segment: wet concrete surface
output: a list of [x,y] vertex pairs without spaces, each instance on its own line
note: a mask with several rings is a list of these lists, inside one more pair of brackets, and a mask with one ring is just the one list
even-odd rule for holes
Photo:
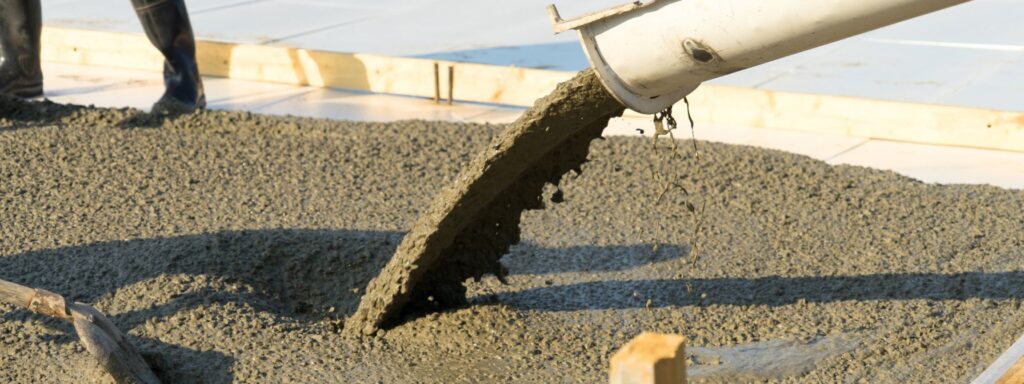
[[[1024,330],[1024,192],[991,187],[925,184],[892,173],[851,166],[832,166],[806,157],[757,148],[700,142],[699,164],[682,141],[680,158],[667,157],[665,141],[655,150],[649,138],[613,138],[595,141],[582,174],[561,180],[562,203],[523,215],[521,241],[502,259],[509,271],[507,286],[490,277],[466,285],[470,305],[409,320],[375,337],[352,336],[343,330],[369,280],[378,273],[430,201],[503,127],[416,121],[380,124],[263,116],[230,112],[206,112],[169,119],[145,117],[133,111],[0,102],[0,277],[93,303],[131,336],[168,382],[602,382],[610,354],[642,330],[683,334],[694,349],[693,369],[716,364],[707,351],[747,351],[769,345],[803,351],[833,337],[844,340],[843,349],[783,374],[748,369],[745,379],[784,382],[965,382],[980,372]],[[0,310],[0,382],[105,382],[106,378],[75,341],[71,328],[4,305]],[[694,207],[706,206],[704,230],[693,239]],[[732,376],[708,374],[700,381],[729,381]],[[667,179],[679,185],[658,199]],[[689,258],[694,243],[699,244],[696,263]]]

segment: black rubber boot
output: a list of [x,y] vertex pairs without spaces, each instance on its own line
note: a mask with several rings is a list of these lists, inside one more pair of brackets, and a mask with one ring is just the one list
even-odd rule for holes
[[165,57],[164,76],[166,90],[163,96],[153,105],[153,113],[172,113],[189,112],[206,106],[205,96],[195,57],[195,42],[184,0],[133,0],[131,1],[149,39]]
[[43,79],[40,64],[41,11],[40,0],[0,0],[0,94],[10,95],[27,98],[43,95]]

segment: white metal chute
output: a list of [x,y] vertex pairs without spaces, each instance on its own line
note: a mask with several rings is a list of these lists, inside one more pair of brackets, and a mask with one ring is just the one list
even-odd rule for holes
[[771,61],[852,36],[969,1],[964,0],[657,0],[632,3],[572,20],[562,20],[552,5],[550,10],[556,30],[576,29],[588,58],[608,90],[627,107],[642,113],[655,113],[672,105],[694,90],[701,82]]

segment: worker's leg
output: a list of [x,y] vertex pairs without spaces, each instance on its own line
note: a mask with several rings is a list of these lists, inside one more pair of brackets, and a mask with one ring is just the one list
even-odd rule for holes
[[6,94],[21,97],[32,97],[41,95],[43,91],[43,80],[40,65],[40,58],[39,54],[41,29],[41,13],[40,0],[0,0],[0,94]]
[[166,90],[164,95],[154,106],[154,111],[169,110],[173,111],[192,110],[205,107],[205,96],[195,57],[195,43],[184,0],[132,0],[132,3],[150,41],[158,48],[165,58],[164,75]]

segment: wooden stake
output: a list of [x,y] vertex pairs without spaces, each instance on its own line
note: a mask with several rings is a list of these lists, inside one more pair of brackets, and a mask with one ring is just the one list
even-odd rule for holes
[[454,80],[454,66],[449,65],[448,68],[448,105],[453,105],[454,99],[454,92],[453,90],[455,81]]
[[71,322],[74,326],[82,344],[94,356],[118,384],[160,384],[159,380],[142,357],[105,315],[90,306],[79,303],[68,304],[62,296],[45,290],[30,288],[6,281],[0,279],[0,301],[28,309],[35,313]]
[[685,341],[682,336],[651,333],[645,332],[635,338],[624,346],[612,357],[609,375],[611,384],[686,384],[686,364]]
[[439,68],[440,66],[438,62],[433,63],[434,75],[434,97],[433,99],[435,103],[439,104],[441,95],[440,86],[440,72]]

